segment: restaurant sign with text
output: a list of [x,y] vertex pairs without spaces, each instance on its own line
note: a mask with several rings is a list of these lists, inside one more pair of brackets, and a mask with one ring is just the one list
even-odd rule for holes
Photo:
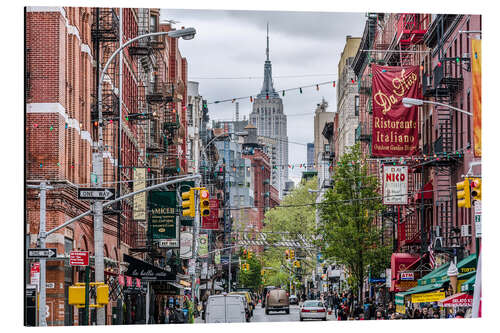
[[178,221],[176,217],[176,191],[151,191],[148,200],[148,204],[150,212],[149,231],[151,239],[163,242],[168,243],[168,247],[172,247],[176,248],[180,246],[179,237],[180,229]]
[[417,154],[418,144],[418,106],[413,106],[408,108],[403,105],[402,98],[421,98],[421,90],[418,66],[407,66],[403,67],[391,66],[381,66],[372,64],[372,101],[373,105],[372,138],[373,142],[372,151],[372,156],[383,157],[406,156]]
[[404,205],[408,203],[408,166],[384,166],[383,171],[383,191],[384,195],[383,198],[383,203],[387,205]]

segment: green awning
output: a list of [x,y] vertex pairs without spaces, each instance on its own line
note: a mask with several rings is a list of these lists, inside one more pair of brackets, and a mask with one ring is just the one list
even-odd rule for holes
[[417,286],[413,288],[412,288],[405,292],[406,294],[407,295],[420,293],[429,292],[434,290],[439,289],[443,286],[443,282],[439,283],[434,283],[422,286]]
[[[447,273],[450,263],[445,263],[447,264],[442,265],[420,279],[418,281],[418,286],[424,286],[429,284],[438,283],[443,283],[449,280]],[[457,268],[459,273],[458,278],[460,280],[466,279],[475,274],[477,259],[476,254],[472,254],[457,263]]]
[[418,286],[423,286],[436,283],[442,282],[446,280],[448,278],[447,273],[450,263],[446,263],[446,264],[440,266],[420,279],[418,281]]
[[475,275],[473,276],[462,284],[461,287],[461,292],[466,292],[473,291],[474,289],[475,281],[476,277]]

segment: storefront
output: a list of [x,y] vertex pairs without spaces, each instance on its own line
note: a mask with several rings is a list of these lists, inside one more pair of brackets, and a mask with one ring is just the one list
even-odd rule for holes
[[179,292],[178,288],[168,283],[176,282],[177,277],[176,272],[170,266],[158,267],[142,260],[124,254],[124,261],[129,264],[125,276],[141,281],[141,288],[137,288],[137,292],[129,291],[126,300],[130,301],[125,318],[130,318],[131,322],[140,324],[160,322],[165,303],[168,302],[168,296],[178,296]]

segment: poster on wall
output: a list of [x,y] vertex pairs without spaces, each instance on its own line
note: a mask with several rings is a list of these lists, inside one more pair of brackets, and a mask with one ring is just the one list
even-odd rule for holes
[[383,191],[384,195],[383,199],[383,203],[387,205],[406,205],[408,202],[408,166],[384,166],[383,175]]
[[181,259],[188,259],[192,257],[192,248],[193,234],[190,232],[181,232],[180,237],[180,252],[179,254]]
[[149,230],[149,237],[153,240],[159,240],[162,247],[169,247],[178,248],[180,244],[179,243],[180,233],[178,220],[176,217],[176,191],[150,191],[148,203],[150,213]]
[[372,150],[372,155],[379,157],[409,156],[417,153],[418,145],[418,106],[408,108],[402,104],[402,98],[421,98],[421,90],[418,66],[407,66],[403,67],[391,66],[381,66],[372,64],[372,100],[373,110],[372,137],[373,141]]
[[472,77],[472,82],[473,114],[473,129],[474,151],[474,157],[481,157],[481,133],[482,125],[481,127],[482,119],[481,113],[482,103],[482,93],[481,78],[482,74],[481,67],[481,40],[477,39],[471,39],[472,57],[471,65]]

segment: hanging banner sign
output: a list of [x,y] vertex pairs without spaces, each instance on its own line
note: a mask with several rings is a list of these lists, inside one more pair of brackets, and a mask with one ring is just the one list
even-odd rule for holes
[[141,285],[141,280],[137,278],[135,279],[136,283],[136,287],[139,287],[140,289]]
[[372,141],[373,139],[372,152],[373,155],[379,157],[410,156],[417,153],[418,143],[418,107],[414,106],[409,108],[405,107],[402,102],[403,97],[421,99],[421,90],[418,66],[408,66],[404,67],[388,66],[381,66],[372,64],[372,102],[373,108]]
[[207,257],[208,253],[208,234],[200,234],[198,239],[199,245],[198,256],[201,258]]
[[214,262],[216,265],[220,265],[221,263],[221,256],[220,251],[216,251],[214,258]]
[[149,195],[148,205],[150,210],[150,216],[149,227],[150,237],[154,240],[158,240],[167,241],[169,247],[179,248],[179,237],[180,229],[176,217],[176,191],[151,191]]
[[202,218],[202,229],[214,230],[218,230],[219,228],[219,200],[217,199],[209,199],[210,208],[210,212],[209,216],[203,217]]
[[192,257],[192,246],[193,236],[191,232],[182,232],[180,235],[180,258],[183,259],[188,259]]
[[[133,220],[146,220],[146,191],[141,193],[137,194],[133,197]],[[133,187],[133,192],[146,188],[146,183],[145,181],[146,177],[146,168],[135,168],[133,171],[133,180],[134,178]]]
[[481,65],[481,39],[471,39],[471,47],[472,51],[471,60],[472,82],[473,116],[473,130],[474,152],[474,157],[481,157],[481,143],[482,121],[481,110],[482,112],[482,91],[481,78],[482,74]]
[[384,194],[383,203],[387,205],[406,205],[408,202],[408,166],[384,166],[383,175],[384,184],[383,188],[384,188],[383,192]]
[[126,276],[126,286],[128,287],[132,287],[132,277],[128,276]]

